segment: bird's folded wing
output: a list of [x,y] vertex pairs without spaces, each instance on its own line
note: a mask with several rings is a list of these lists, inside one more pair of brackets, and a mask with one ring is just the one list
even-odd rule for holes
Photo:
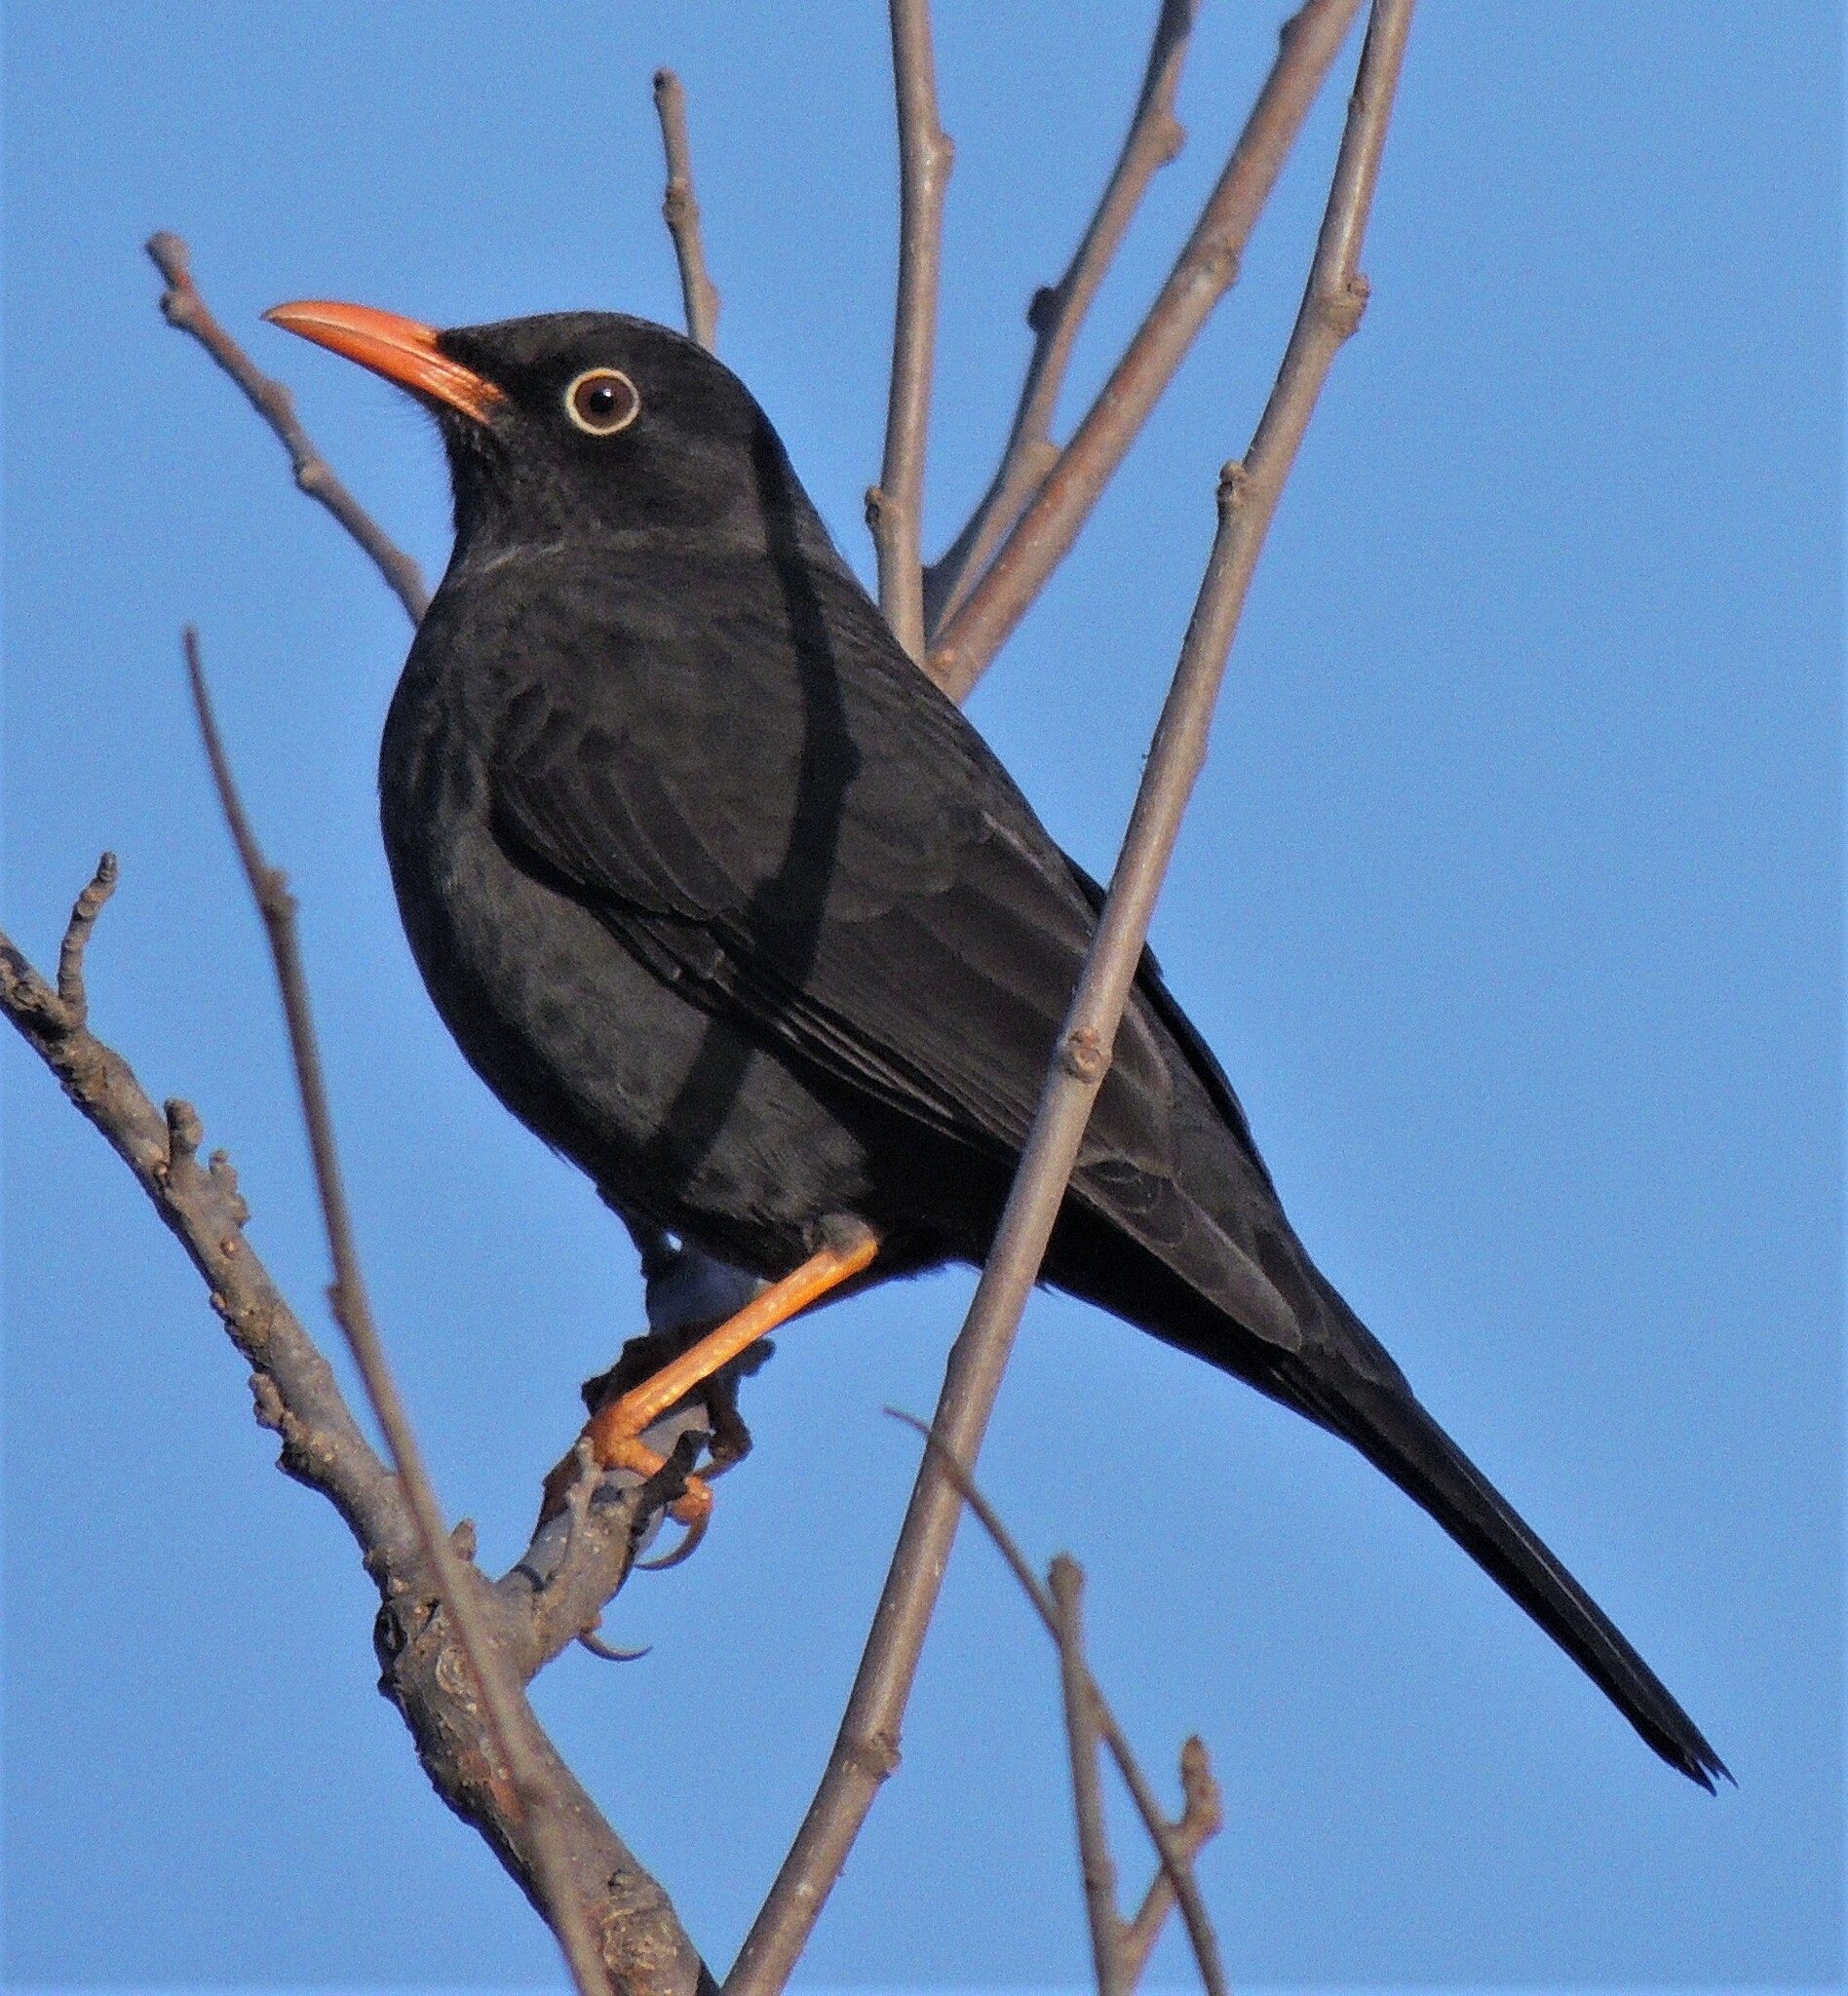
[[[672,644],[651,645],[645,604],[603,626],[595,660],[514,698],[490,766],[496,826],[507,846],[591,906],[613,935],[703,1007],[731,1018],[907,1116],[983,1150],[1019,1151],[1096,924],[1091,896],[979,737],[896,648],[862,596],[870,630],[829,601],[827,655],[792,646],[775,617],[734,612],[704,627],[705,658],[691,644],[684,606],[675,611]],[[1140,997],[1126,1011],[1110,1071],[1088,1130],[1074,1186],[1167,1257],[1205,1262],[1181,1271],[1211,1293],[1213,1261],[1234,1260],[1251,1327],[1296,1342],[1286,1306],[1251,1308],[1250,1276],[1269,1291],[1246,1248],[1210,1226],[1176,1185],[1174,1061],[1186,1059]]]

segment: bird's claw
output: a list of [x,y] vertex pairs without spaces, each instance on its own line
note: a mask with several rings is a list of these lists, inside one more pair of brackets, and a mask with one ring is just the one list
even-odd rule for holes
[[701,1477],[689,1477],[684,1496],[668,1507],[669,1516],[684,1526],[684,1537],[671,1552],[653,1558],[635,1562],[636,1571],[661,1571],[675,1567],[690,1557],[704,1540],[712,1518],[713,1503],[710,1487]]
[[589,1628],[578,1632],[576,1641],[593,1655],[609,1662],[624,1663],[640,1660],[651,1652],[651,1644],[633,1649],[619,1649],[605,1642]]

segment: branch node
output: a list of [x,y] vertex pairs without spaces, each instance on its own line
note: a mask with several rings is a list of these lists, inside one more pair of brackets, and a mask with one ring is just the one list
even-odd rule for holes
[[886,494],[881,486],[874,484],[867,487],[865,497],[865,518],[867,528],[876,534],[885,520],[888,503]]
[[1222,520],[1243,506],[1249,495],[1251,480],[1246,464],[1241,460],[1230,460],[1221,468],[1216,490],[1216,505]]
[[[479,1696],[476,1677],[459,1644],[452,1640],[444,1640],[437,1651],[435,1672],[438,1683],[451,1698],[473,1704]],[[504,1767],[495,1767],[494,1774],[504,1778]]]
[[1361,323],[1370,296],[1370,283],[1363,273],[1355,272],[1349,276],[1339,289],[1328,295],[1323,302],[1323,310],[1327,324],[1339,339],[1344,340],[1352,336]]
[[1059,1044],[1059,1060],[1063,1070],[1077,1080],[1088,1085],[1099,1083],[1110,1066],[1111,1051],[1102,1033],[1094,1026],[1080,1025],[1065,1035]]
[[896,1741],[889,1732],[878,1730],[859,1736],[848,1747],[846,1756],[854,1766],[881,1784],[894,1773],[901,1763],[902,1755]]
[[[281,1392],[275,1380],[267,1373],[259,1371],[250,1374],[250,1387],[252,1399],[254,1418],[260,1427],[280,1435],[284,1435],[289,1417]],[[211,1300],[214,1308],[225,1315],[226,1307],[224,1298],[214,1293]]]
[[1034,290],[1026,310],[1027,327],[1037,335],[1045,335],[1053,325],[1063,298],[1063,288],[1059,286],[1041,286]]
[[168,1098],[164,1106],[168,1138],[168,1160],[166,1170],[170,1174],[174,1168],[188,1166],[194,1162],[203,1134],[203,1126],[194,1106],[182,1097]]
[[451,1545],[459,1558],[472,1564],[477,1557],[478,1536],[475,1521],[467,1517],[457,1520],[449,1535]]
[[236,1171],[226,1151],[221,1148],[213,1151],[209,1161],[210,1176],[233,1221],[242,1228],[250,1219],[250,1209],[241,1191]]

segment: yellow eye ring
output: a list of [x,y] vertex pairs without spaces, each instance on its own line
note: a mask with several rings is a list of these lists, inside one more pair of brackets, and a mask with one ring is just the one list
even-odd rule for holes
[[611,367],[595,367],[578,374],[565,389],[563,398],[565,412],[575,427],[589,435],[600,438],[612,436],[631,426],[639,414],[641,403],[638,392],[627,374]]

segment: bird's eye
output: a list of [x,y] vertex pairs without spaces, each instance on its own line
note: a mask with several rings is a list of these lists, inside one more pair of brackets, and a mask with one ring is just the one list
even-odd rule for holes
[[565,391],[564,403],[567,414],[576,427],[592,436],[606,437],[626,429],[640,412],[640,396],[628,376],[614,368],[600,367],[588,370],[575,377]]

